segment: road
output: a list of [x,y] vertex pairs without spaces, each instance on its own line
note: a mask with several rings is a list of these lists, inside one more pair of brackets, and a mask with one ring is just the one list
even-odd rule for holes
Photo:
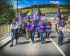
[[[37,35],[36,33],[35,35],[35,41],[34,42],[36,43],[32,44],[31,39],[26,40],[26,37],[20,37],[18,41],[19,44],[17,46],[15,43],[17,41],[14,40],[14,45],[15,46],[11,47],[10,46],[11,43],[10,43],[3,48],[0,52],[0,56],[69,56],[70,54],[70,41],[69,37],[70,35],[67,33],[65,33],[64,42],[63,40],[63,45],[59,46],[58,43],[58,37],[57,33],[52,26],[52,33],[50,34],[50,38],[48,39],[47,37],[45,40],[45,44],[41,44],[41,43],[39,39],[39,38],[36,37]],[[68,35],[67,36],[67,34],[68,34]]]

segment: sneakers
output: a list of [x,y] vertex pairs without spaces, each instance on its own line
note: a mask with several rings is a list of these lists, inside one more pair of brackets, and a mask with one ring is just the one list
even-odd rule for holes
[[10,47],[13,47],[13,45],[10,45]]
[[34,42],[31,43],[34,44]]
[[45,44],[45,42],[41,42],[41,44]]
[[27,39],[28,41],[28,38]]
[[18,45],[18,43],[15,44]]

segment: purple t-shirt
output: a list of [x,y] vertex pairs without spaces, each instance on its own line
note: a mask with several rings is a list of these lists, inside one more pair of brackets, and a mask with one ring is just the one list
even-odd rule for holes
[[30,25],[30,31],[35,31],[35,25],[36,24],[32,23]]
[[51,27],[50,23],[46,23],[45,28],[45,32],[47,33],[51,33]]
[[30,25],[30,23],[26,24],[28,23],[25,24],[26,29],[29,29]]
[[39,28],[39,32],[41,32],[41,33],[45,32],[45,28],[44,23],[42,26],[40,23]]
[[64,27],[66,24],[66,22],[64,21],[60,21],[59,23],[61,27]]

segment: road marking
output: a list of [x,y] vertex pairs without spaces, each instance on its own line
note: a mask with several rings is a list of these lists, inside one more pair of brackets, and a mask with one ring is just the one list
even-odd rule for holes
[[66,56],[62,50],[57,46],[59,45],[55,45],[57,44],[50,38],[50,39],[53,43],[63,56]]

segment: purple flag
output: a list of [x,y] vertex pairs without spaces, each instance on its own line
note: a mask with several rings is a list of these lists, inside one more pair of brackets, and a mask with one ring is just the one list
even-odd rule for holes
[[60,21],[61,19],[60,9],[58,5],[57,10],[57,16],[59,19]]
[[18,25],[20,22],[20,15],[18,19]]
[[38,13],[40,18],[41,15],[42,14],[40,9],[39,8],[38,6]]
[[36,21],[37,17],[36,13],[32,10],[33,18],[34,21],[35,19]]
[[39,18],[39,16],[37,16],[37,21]]

